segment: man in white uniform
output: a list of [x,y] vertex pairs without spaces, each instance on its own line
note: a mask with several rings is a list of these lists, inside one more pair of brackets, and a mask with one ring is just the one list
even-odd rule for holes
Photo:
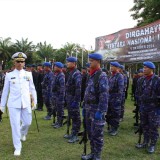
[[[15,156],[20,156],[22,147],[21,140],[24,141],[26,140],[26,136],[28,132],[29,127],[31,124],[32,119],[32,115],[31,110],[32,110],[36,109],[37,99],[37,97],[34,84],[33,85],[33,80],[31,72],[25,71],[23,68],[25,64],[25,60],[27,57],[24,53],[20,52],[16,52],[12,57],[14,60],[15,69],[13,71],[6,74],[4,86],[1,99],[0,111],[4,112],[5,111],[5,107],[7,104],[8,108],[10,117],[10,121],[12,132],[12,137],[15,150],[14,153]],[[31,106],[31,96],[32,98],[32,109]],[[8,104],[7,102],[8,99]]]

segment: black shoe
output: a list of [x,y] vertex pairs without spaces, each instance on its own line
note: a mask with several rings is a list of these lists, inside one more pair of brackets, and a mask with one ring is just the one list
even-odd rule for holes
[[74,143],[78,141],[79,141],[79,140],[78,136],[73,135],[68,141],[68,143]]
[[81,159],[84,160],[92,160],[94,158],[94,154],[93,153],[89,153],[91,154],[83,155],[82,154]]
[[154,153],[155,151],[155,145],[150,145],[148,148],[148,153]]
[[60,124],[58,124],[53,126],[55,127],[53,128],[57,129],[63,126]]
[[101,154],[99,153],[95,153],[94,156],[93,160],[101,160]]
[[64,137],[65,139],[69,139],[72,138],[73,135],[71,134],[65,134]]
[[112,128],[110,132],[108,133],[112,136],[116,136],[118,134],[118,130],[116,128]]
[[139,144],[139,143],[134,146],[139,149],[144,148],[146,148],[148,145],[148,143],[143,143]]
[[44,117],[44,120],[51,120],[51,116],[48,115]]
[[53,126],[53,127],[59,124],[58,123],[57,121],[56,123],[52,123],[51,126]]

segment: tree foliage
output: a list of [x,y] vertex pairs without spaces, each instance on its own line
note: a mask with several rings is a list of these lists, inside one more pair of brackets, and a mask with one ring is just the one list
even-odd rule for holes
[[160,19],[160,0],[134,0],[134,6],[129,10],[134,13],[130,15],[132,16],[132,18],[138,22],[137,25],[138,26],[143,26],[150,23],[155,21],[159,19]]
[[5,67],[2,69],[12,67],[13,64],[12,63],[11,56],[16,52],[22,52],[26,54],[27,56],[26,64],[35,64],[42,63],[45,61],[52,61],[54,58],[54,61],[58,61],[64,63],[66,63],[66,58],[70,56],[73,56],[78,58],[77,66],[80,68],[85,65],[85,64],[88,60],[88,55],[89,51],[84,48],[84,46],[80,46],[79,44],[72,43],[68,43],[68,42],[59,49],[54,49],[52,45],[47,43],[46,41],[43,43],[41,42],[36,45],[34,45],[32,41],[28,41],[28,38],[24,39],[23,37],[21,40],[16,40],[16,42],[15,43],[11,42],[11,38],[2,39],[1,37],[0,42],[0,62],[2,62],[2,60]]
[[11,42],[11,38],[10,37],[3,39],[4,38],[0,38],[0,62],[2,63],[3,60],[2,69],[4,69],[6,65],[6,64],[11,58],[11,56],[13,52],[13,43]]
[[20,40],[16,40],[16,43],[12,46],[14,46],[15,52],[22,52],[26,54],[27,56],[27,58],[26,63],[31,62],[29,63],[33,63],[32,56],[32,55],[35,50],[35,46],[31,40],[29,43],[28,38],[24,39],[23,38],[19,41]]
[[41,43],[41,42],[37,44],[37,53],[43,60],[44,62],[45,60],[48,61],[50,60],[53,59],[54,55],[53,57],[53,54],[55,51],[52,46],[51,44],[47,44],[46,40],[44,43]]

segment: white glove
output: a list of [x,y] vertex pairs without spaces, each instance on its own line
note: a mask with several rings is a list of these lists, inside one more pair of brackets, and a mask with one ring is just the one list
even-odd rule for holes
[[5,107],[1,107],[0,105],[0,109],[4,114],[5,111]]
[[37,108],[35,104],[34,103],[33,101],[32,103],[32,108],[30,109],[35,110]]

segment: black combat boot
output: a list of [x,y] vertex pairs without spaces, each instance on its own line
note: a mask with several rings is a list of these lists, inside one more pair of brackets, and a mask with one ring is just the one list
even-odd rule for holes
[[154,153],[155,151],[155,145],[156,143],[151,141],[151,142],[147,150],[149,154],[150,153]]
[[54,124],[54,128],[57,129],[61,127],[62,127],[62,123],[60,123],[58,122],[55,126]]
[[77,135],[72,135],[72,136],[68,141],[68,143],[74,143],[78,141],[79,141],[79,139]]
[[115,136],[119,133],[118,132],[117,128],[113,127],[112,127],[110,132],[108,133],[112,136]]
[[143,148],[147,148],[148,146],[149,140],[146,140],[144,139],[143,143],[139,143],[134,146],[139,149]]
[[82,154],[81,159],[84,160],[93,160],[94,156],[94,153],[89,153],[91,154],[83,155]]
[[98,152],[94,154],[94,156],[93,160],[101,160],[101,154],[102,153]]
[[155,145],[151,144],[148,148],[148,153],[154,153],[155,151]]
[[57,123],[59,122],[54,122],[56,123],[52,123],[51,126],[53,126],[53,127],[59,124]]
[[64,137],[65,139],[69,139],[72,138],[73,135],[71,134],[65,134]]

